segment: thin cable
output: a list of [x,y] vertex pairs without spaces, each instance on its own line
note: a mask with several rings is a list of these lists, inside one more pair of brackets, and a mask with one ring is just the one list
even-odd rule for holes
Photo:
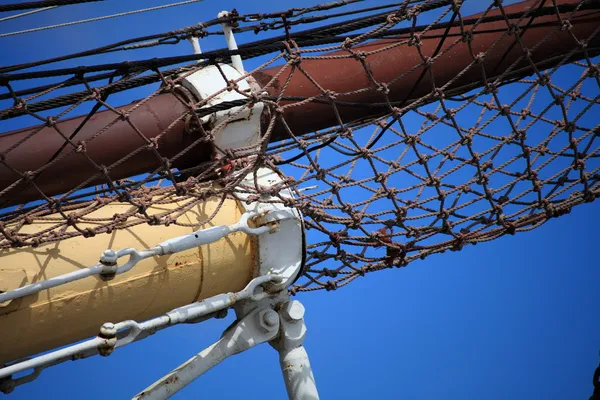
[[[383,33],[371,36],[371,38],[382,38],[409,39],[409,36],[401,36],[413,31],[418,32],[430,27],[433,29],[444,28],[448,26],[447,22],[434,25],[424,25],[415,27],[396,29],[391,29]],[[86,55],[83,52],[57,58],[44,60],[40,62],[17,65],[0,68],[0,74],[43,64]],[[50,84],[26,89],[14,92],[19,97],[44,91],[56,86],[56,84]],[[348,35],[344,36],[336,36],[325,42],[321,40],[320,44],[326,44],[342,42],[348,38],[353,39],[359,35]],[[114,72],[109,72],[86,78],[87,82],[93,82],[111,77]],[[114,51],[113,46],[132,41],[137,39],[133,39],[99,48],[93,50],[99,54],[103,52]],[[505,30],[504,28],[495,29],[477,30],[479,34],[488,33],[501,32]],[[82,82],[78,79],[73,78],[69,82],[65,81],[63,87],[73,86]],[[301,39],[297,39],[296,33],[291,36],[296,40],[298,44],[307,45],[313,45],[316,43],[310,42],[306,42]],[[479,18],[475,19],[466,19],[462,21],[464,25],[470,24],[479,21]],[[556,22],[550,23],[540,23],[532,24],[531,27],[537,27],[548,26]],[[0,100],[4,100],[12,98],[9,93],[0,94]],[[462,33],[449,33],[445,36],[452,37],[462,36]],[[240,45],[240,48],[255,47],[254,43]],[[498,18],[484,18],[481,22],[491,22]],[[428,35],[427,38],[440,38],[444,35]],[[251,56],[242,54],[242,58],[251,58]],[[222,54],[223,57],[231,55],[230,53]],[[513,17],[513,14],[508,15]]]
[[[205,53],[201,55],[191,55],[122,63],[63,69],[59,70],[44,71],[7,75],[0,75],[0,84],[22,79],[30,79],[43,77],[73,74],[77,75],[117,69],[123,72],[132,71],[142,72],[144,70],[151,70],[175,64],[196,61],[201,58],[206,58],[213,61],[219,57],[227,57],[233,54],[240,54],[245,59],[283,49],[282,43],[265,46],[256,46],[256,42],[240,46],[240,49],[233,51],[223,49]],[[27,105],[29,112],[37,112],[72,104],[89,95],[89,91],[82,91]],[[161,80],[156,73],[135,78],[121,84],[117,82],[114,92],[119,92],[153,83]],[[294,38],[299,46],[309,46],[345,40],[344,36],[325,39],[302,40]],[[0,111],[0,120],[13,118],[28,113],[23,109],[11,108]],[[161,71],[167,75],[180,73],[191,67],[187,66]],[[109,74],[101,74],[96,78],[92,77],[89,81],[94,81],[108,78]],[[598,48],[593,48],[588,50],[598,55]],[[13,96],[4,94],[0,98],[5,99]],[[516,17],[521,13],[515,13]]]
[[[389,8],[393,8],[405,4],[411,4],[424,1],[422,0],[410,0],[407,2],[392,3],[374,7],[365,8],[344,12],[333,14],[328,14],[304,17],[294,20],[288,20],[288,26],[313,23],[335,18],[374,11]],[[239,28],[235,28],[231,31],[235,33],[241,33],[251,31],[257,32],[278,29],[283,29],[285,24],[280,21],[276,21],[272,23],[263,23],[256,25],[247,26]],[[297,16],[304,14],[300,12]]]
[[[27,63],[9,66],[0,68],[0,73],[5,73],[37,66],[71,59],[117,51],[129,50],[142,47],[149,47],[166,44],[173,44],[192,35],[199,35],[222,34],[222,32],[208,32],[203,29],[223,23],[228,23],[243,22],[247,20],[254,21],[260,19],[271,19],[276,18],[269,14],[248,14],[235,17],[229,16],[227,17],[214,19],[190,26],[166,32],[128,39],[81,52],[66,55]],[[303,9],[296,14],[292,14],[292,16],[301,15],[314,11],[327,10],[345,5],[355,1],[364,1],[362,0],[347,0],[317,5],[309,8]],[[289,9],[285,14],[293,12],[298,9]],[[281,18],[280,14],[277,18]],[[237,32],[235,28],[233,31]]]
[[15,11],[31,9],[43,8],[51,6],[59,6],[76,4],[92,2],[101,1],[105,0],[42,0],[44,1],[25,2],[8,4],[0,6],[0,12]]
[[[14,74],[0,75],[0,79],[11,81],[84,73],[105,71],[117,68],[142,68],[146,66],[154,68],[186,62],[219,57],[228,57],[232,55],[251,56],[258,56],[286,48],[281,42],[287,40],[286,35],[281,35],[273,38],[261,40],[239,46],[239,50],[230,50],[224,49],[206,52],[201,55],[193,55],[173,57],[157,58],[128,62],[101,64],[90,66],[84,66]],[[298,32],[292,36],[296,42],[307,39],[304,45],[309,46],[343,41],[345,38],[336,37],[331,39],[332,35],[345,33],[375,25],[385,21],[389,13],[382,13],[321,27]],[[421,7],[421,12],[429,11],[452,4],[452,0],[437,0]]]
[[0,22],[2,22],[22,17],[33,14],[52,9],[59,7],[57,6],[52,6],[48,7],[37,9],[19,14],[14,15],[2,18],[0,18]]
[[202,1],[204,0],[188,0],[186,1],[148,8],[125,12],[104,16],[69,22],[58,24],[35,28],[12,32],[0,34],[0,37],[7,37],[22,34],[42,31],[51,29],[64,27],[86,23],[93,22],[142,13],[164,9],[177,6],[185,5]]

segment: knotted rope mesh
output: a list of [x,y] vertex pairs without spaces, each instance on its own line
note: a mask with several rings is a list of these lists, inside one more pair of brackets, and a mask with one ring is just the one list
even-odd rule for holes
[[[198,226],[209,224],[214,214],[192,224],[181,215],[208,198],[233,199],[241,192],[251,193],[250,201],[269,195],[303,212],[308,239],[305,271],[291,292],[337,289],[372,271],[405,266],[416,259],[536,228],[552,218],[568,214],[573,207],[599,198],[600,68],[597,55],[600,44],[600,1],[536,0],[524,7],[508,6],[499,1],[487,1],[483,13],[473,15],[462,1],[406,1],[372,11],[368,16],[298,32],[294,26],[324,20],[310,14],[333,7],[327,5],[272,14],[234,15],[226,20],[239,32],[251,31],[262,35],[281,28],[286,34],[243,45],[238,51],[218,50],[204,54],[74,68],[18,72],[29,65],[1,68],[0,83],[6,88],[0,99],[11,103],[0,112],[0,120],[24,116],[43,124],[38,127],[0,136],[0,207],[0,248],[38,246],[76,236],[91,237],[140,224]],[[199,99],[181,85],[185,78],[209,65],[224,63],[233,53],[258,66],[235,81],[223,76],[225,91],[240,93],[243,99],[212,105],[215,95]],[[220,148],[214,141],[253,106],[263,104],[261,139],[255,145],[234,149]],[[294,200],[279,196],[280,187],[242,186],[242,179],[262,167],[278,170],[295,192]],[[222,19],[144,40],[135,46],[145,47],[220,33],[212,30]],[[161,85],[144,98],[121,108],[108,102],[115,94],[157,82]],[[24,169],[23,155],[36,152],[35,142],[54,137],[48,158],[37,158],[36,168]],[[97,210],[119,204],[113,217],[97,217]],[[171,116],[155,116],[156,104],[169,108]],[[254,90],[240,90],[240,80],[250,77]],[[70,187],[60,186],[66,175],[76,174]],[[217,111],[230,111],[226,119],[210,119]],[[136,143],[132,150],[119,154],[125,143]],[[53,83],[35,86],[40,78],[53,78]],[[150,136],[148,120],[160,129]],[[66,119],[83,111],[87,114],[79,120]]]

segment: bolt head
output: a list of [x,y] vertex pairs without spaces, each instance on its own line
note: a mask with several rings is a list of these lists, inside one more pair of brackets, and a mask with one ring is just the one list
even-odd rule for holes
[[111,249],[107,249],[103,251],[103,256],[108,257],[115,257],[116,255],[115,251]]
[[303,304],[296,300],[292,300],[285,303],[282,308],[281,311],[282,316],[289,322],[295,322],[299,321],[303,319],[305,313],[305,309]]
[[115,265],[118,258],[115,251],[114,251],[110,249],[106,249],[108,250],[104,250],[100,258],[100,262],[106,265]]
[[266,331],[268,331],[277,326],[279,320],[279,316],[275,311],[271,309],[267,309],[260,312],[258,316],[259,318],[259,323],[262,328]]

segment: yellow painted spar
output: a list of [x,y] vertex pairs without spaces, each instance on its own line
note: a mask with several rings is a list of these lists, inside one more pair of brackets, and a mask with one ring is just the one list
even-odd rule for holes
[[[257,267],[256,239],[238,231],[212,244],[175,254],[141,260],[133,269],[106,282],[97,276],[89,277],[0,305],[0,364],[44,351],[98,334],[100,326],[105,322],[118,322],[130,319],[140,321],[157,316],[174,308],[221,293],[241,290],[255,276]],[[244,211],[236,200],[226,200],[210,224],[204,226],[184,227],[173,224],[166,226],[150,226],[146,223],[125,229],[118,229],[109,234],[99,234],[91,238],[77,237],[43,245],[36,248],[6,249],[0,250],[0,290],[5,291],[95,265],[103,251],[110,248],[116,250],[131,247],[140,250],[152,247],[168,239],[215,225],[229,225],[238,221]],[[177,220],[188,223],[197,224],[212,214],[221,201],[210,199],[181,215]],[[90,214],[90,218],[106,218],[126,211],[132,207],[129,203],[111,203]],[[49,227],[53,222],[39,220],[30,225],[24,225],[18,232],[29,233],[38,232]],[[150,206],[148,214],[159,213],[181,207],[179,203]],[[81,224],[82,228],[93,227],[93,222]]]

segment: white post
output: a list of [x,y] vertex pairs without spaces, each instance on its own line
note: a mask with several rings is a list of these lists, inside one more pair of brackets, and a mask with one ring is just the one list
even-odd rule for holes
[[[200,45],[199,38],[194,36],[192,36],[189,40],[192,46],[193,50],[193,54],[197,55],[202,53]],[[201,61],[202,60],[197,60],[197,63],[200,63]]]
[[[237,43],[233,34],[231,26],[229,23],[221,23],[222,26],[226,42],[229,50],[237,50],[238,48]],[[232,65],[241,75],[245,73],[243,65],[241,55],[232,55],[231,57]],[[222,18],[227,17],[231,14],[227,11],[223,11],[218,14],[218,18]]]
[[304,306],[298,300],[292,300],[282,303],[279,307],[279,313],[281,317],[280,326],[280,333],[278,337],[270,343],[279,353],[282,372],[288,394],[289,400],[319,400],[319,396],[309,360],[308,355],[303,345],[307,330],[303,316],[305,312]]
[[164,400],[169,398],[200,376],[218,364],[226,358],[249,349],[257,345],[273,339],[279,330],[279,318],[276,312],[268,309],[257,309],[250,313],[239,322],[225,332],[221,339],[190,359],[167,375],[157,381],[152,385],[135,396],[132,400]]
[[283,349],[279,351],[280,359],[280,363],[289,399],[292,400],[318,400],[319,396],[307,353],[303,345],[290,350]]

